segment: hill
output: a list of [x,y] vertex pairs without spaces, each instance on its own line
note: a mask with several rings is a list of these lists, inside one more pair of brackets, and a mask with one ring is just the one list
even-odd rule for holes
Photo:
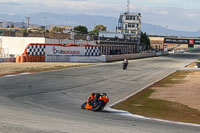
[[[111,31],[115,31],[116,27],[118,23],[118,18],[116,17],[95,16],[93,16],[81,14],[72,15],[68,14],[58,14],[46,12],[42,12],[44,13],[31,14],[30,17],[30,23],[35,25],[33,26],[46,25],[69,25],[73,26],[82,25],[86,26],[89,30],[93,29],[95,25],[102,24],[107,27],[107,30]],[[162,35],[175,36],[194,37],[200,37],[200,30],[199,30],[195,32],[181,31],[169,29],[166,28],[161,26],[149,24],[144,22],[142,24],[142,31],[145,32],[150,35]],[[25,21],[26,23],[26,16],[24,15],[16,15],[0,14],[0,21],[5,23],[3,23],[4,28],[7,24],[11,24],[14,22],[15,26],[20,27],[24,25],[26,26]]]

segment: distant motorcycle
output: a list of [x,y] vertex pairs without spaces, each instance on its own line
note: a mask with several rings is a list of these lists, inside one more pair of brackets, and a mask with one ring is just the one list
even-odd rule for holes
[[103,94],[97,93],[93,93],[89,95],[87,102],[84,102],[81,107],[81,109],[85,109],[95,111],[99,111],[103,110],[106,105],[109,101],[109,99],[106,93],[101,93]]
[[123,70],[127,69],[128,63],[128,61],[126,59],[122,62]]

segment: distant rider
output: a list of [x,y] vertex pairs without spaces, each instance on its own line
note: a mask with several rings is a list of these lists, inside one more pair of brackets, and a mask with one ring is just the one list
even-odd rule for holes
[[127,63],[128,65],[128,60],[126,59],[124,59],[123,63]]
[[128,64],[128,60],[126,59],[124,59],[123,63],[122,61],[123,65],[123,70],[127,68]]

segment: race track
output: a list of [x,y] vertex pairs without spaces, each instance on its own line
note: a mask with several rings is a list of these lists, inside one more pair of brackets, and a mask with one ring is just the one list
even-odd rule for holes
[[9,77],[0,77],[0,133],[79,133],[100,133],[104,132],[113,133],[200,133],[200,126],[179,125],[171,123],[160,122],[152,120],[148,120],[124,116],[122,111],[112,111],[106,110],[103,112],[94,112],[80,109],[81,104],[85,101],[90,93],[95,92],[103,92],[107,93],[110,99],[109,105],[110,105],[132,94],[150,84],[179,69],[197,59],[200,58],[200,55],[194,54],[173,54],[175,55],[164,56],[145,59],[133,60],[129,62],[128,70],[122,70],[121,62],[110,63],[103,65],[67,69],[58,71],[45,72],[34,74]]

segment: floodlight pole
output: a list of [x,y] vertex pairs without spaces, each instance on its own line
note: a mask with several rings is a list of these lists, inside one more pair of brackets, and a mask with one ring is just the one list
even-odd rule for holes
[[130,5],[130,0],[127,0],[127,13],[129,13]]

